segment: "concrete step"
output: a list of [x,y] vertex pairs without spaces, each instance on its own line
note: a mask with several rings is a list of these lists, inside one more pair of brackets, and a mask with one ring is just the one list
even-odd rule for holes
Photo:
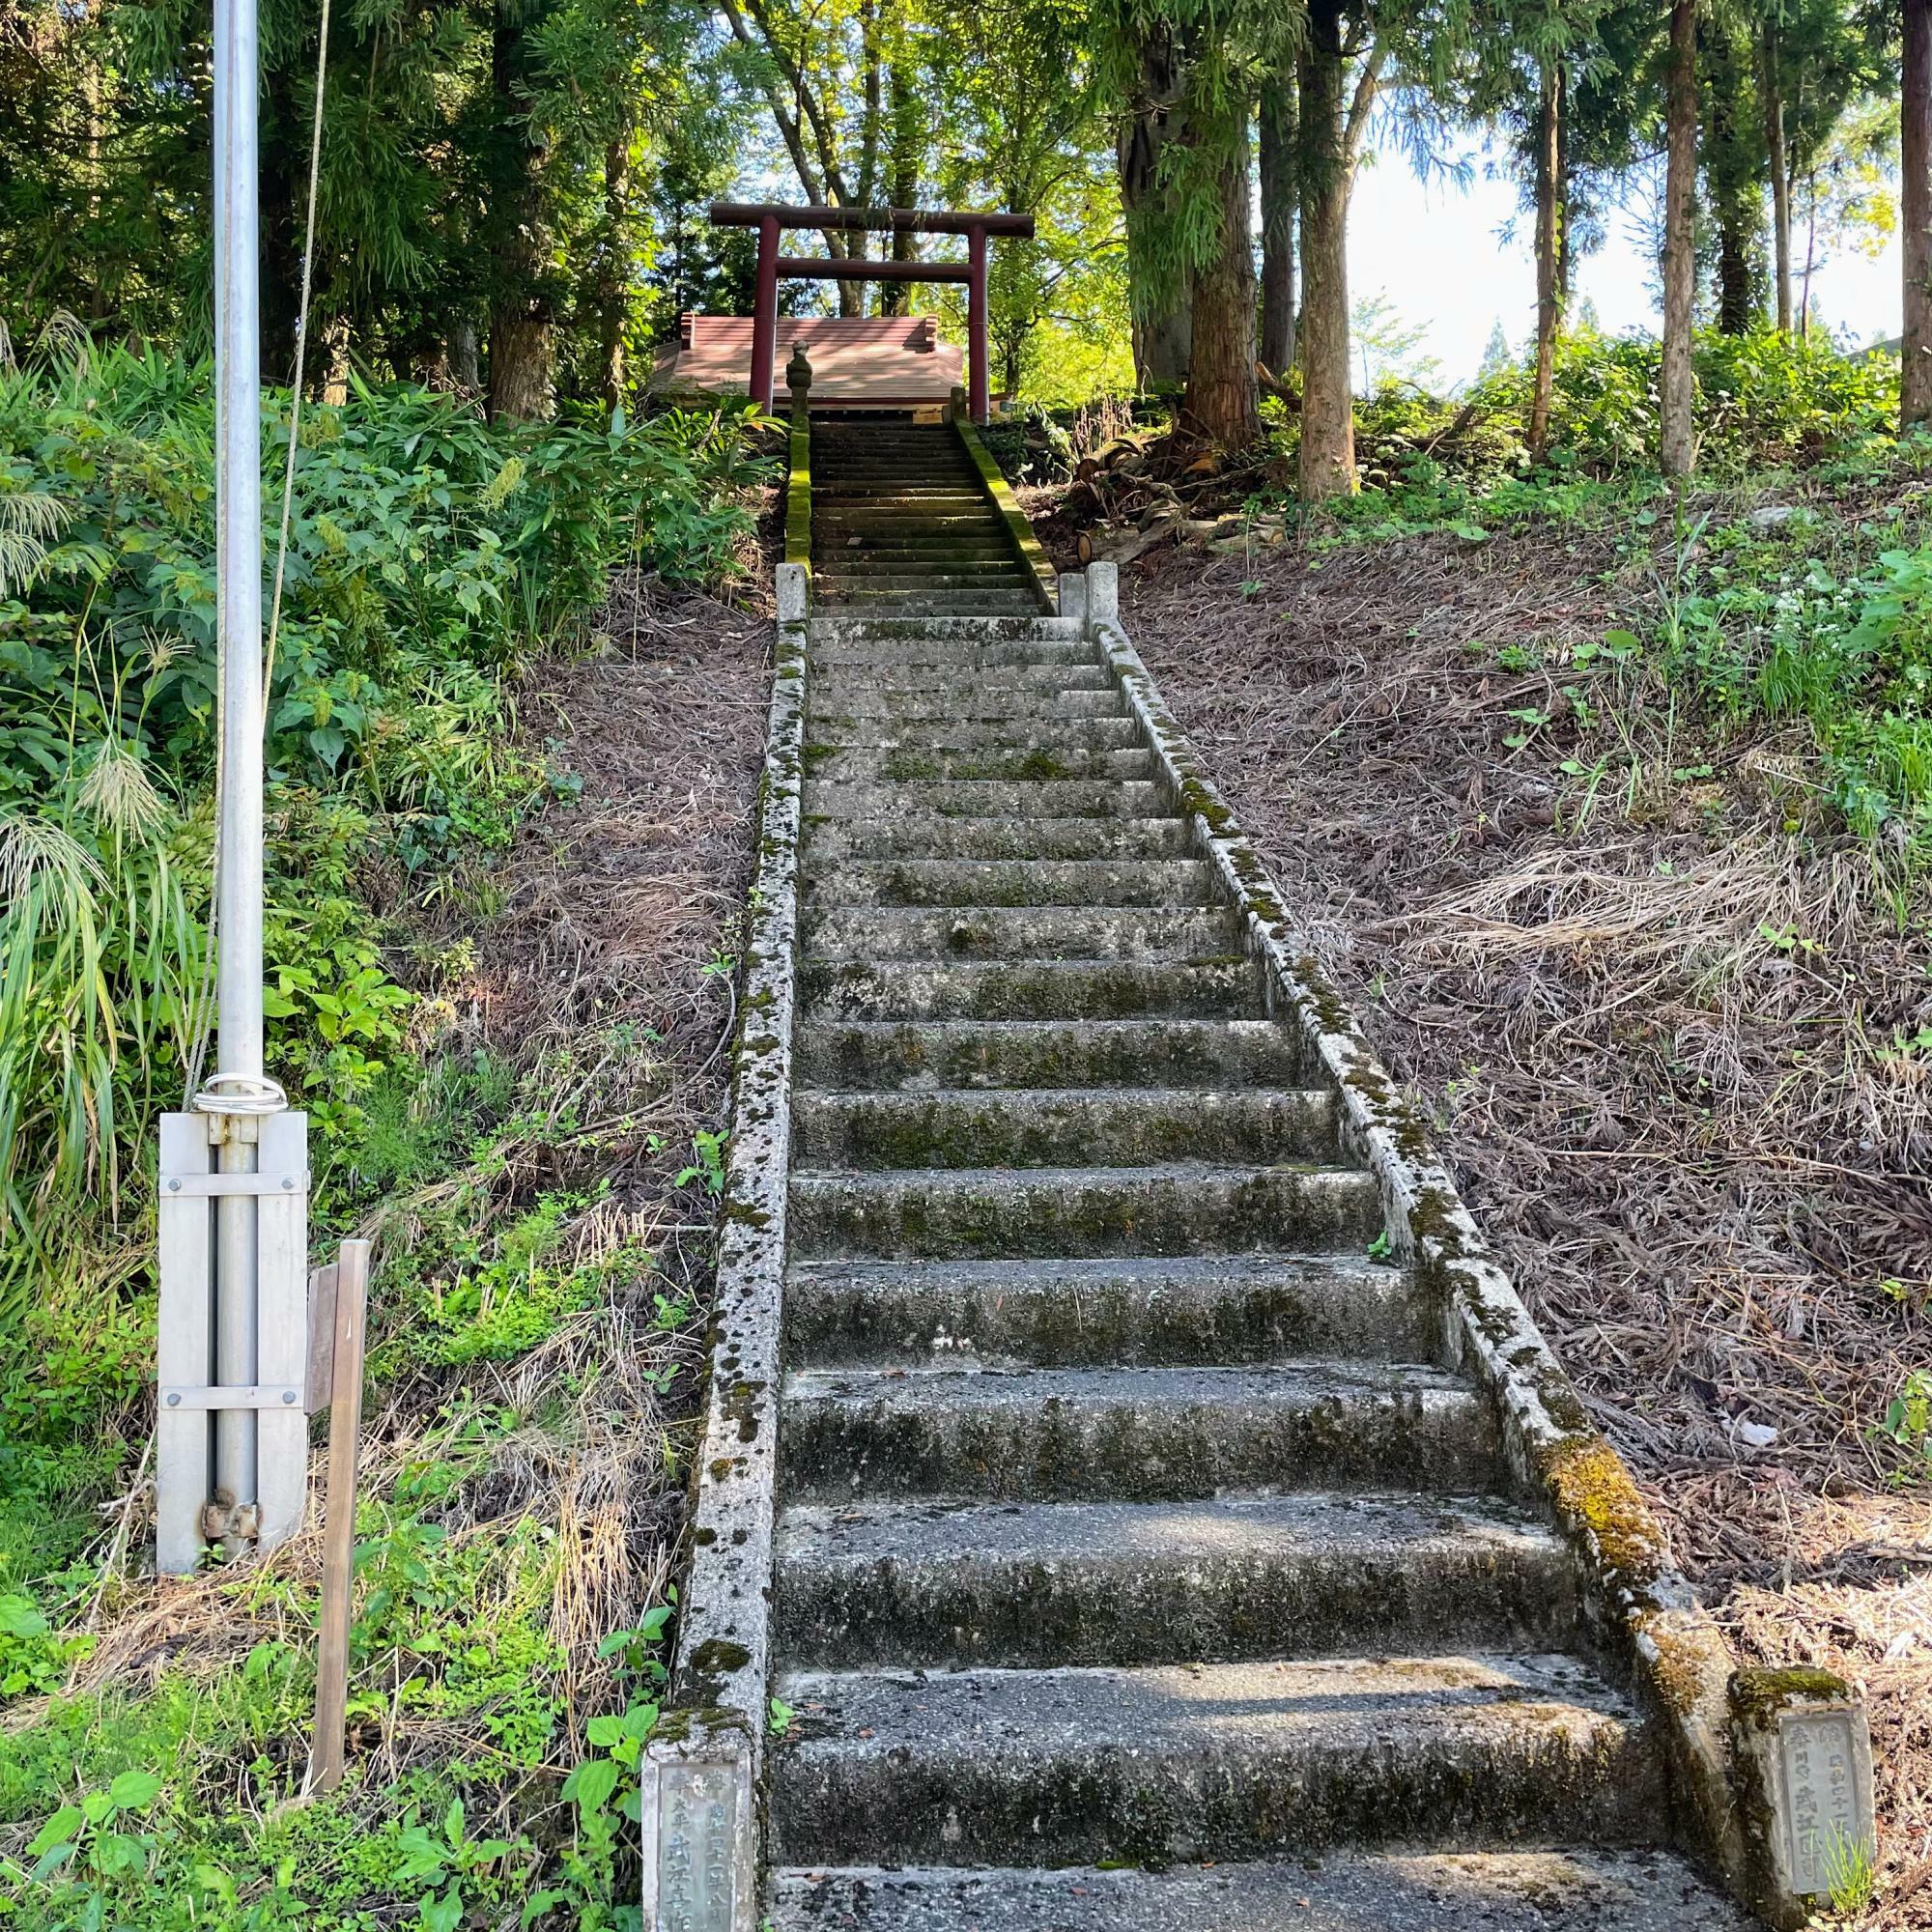
[[864,511],[896,508],[923,509],[927,507],[988,510],[994,508],[977,478],[923,477],[893,475],[863,477],[852,475],[823,479],[813,474],[812,508],[815,516],[822,508],[852,508]]
[[778,1531],[775,1643],[793,1669],[879,1666],[1044,1668],[1348,1656],[1570,1649],[1579,1640],[1574,1559],[1544,1521],[1490,1498],[1314,1493],[1161,1503],[959,1504],[948,1502],[797,1505],[783,1512]]
[[771,1825],[777,1862],[991,1862],[1022,1845],[1041,1862],[1153,1864],[1385,1847],[1529,1848],[1577,1839],[1618,1847],[1654,1839],[1667,1811],[1660,1754],[1629,1703],[1573,1659],[1537,1653],[1054,1671],[786,1673],[777,1694],[797,1712],[795,1739],[771,1751]]
[[830,548],[814,567],[818,571],[865,576],[911,570],[923,575],[954,572],[970,582],[983,575],[1020,569],[1020,559],[1009,545],[1002,551],[989,547],[985,555],[962,555],[959,546],[926,546],[935,553],[929,557],[908,557],[896,547],[881,552],[861,541],[857,546],[850,542]]
[[841,570],[850,564],[875,564],[899,570],[922,564],[1009,564],[1015,559],[1011,545],[1003,537],[996,537],[989,531],[982,537],[921,537],[917,535],[866,535],[850,530],[836,543],[821,545],[813,554],[813,569]]
[[865,956],[877,961],[996,958],[1005,960],[1180,958],[1238,952],[1242,939],[1237,914],[1226,907],[978,906],[951,908],[882,906],[808,906],[799,915],[800,947],[804,953],[841,957]]
[[821,814],[807,826],[805,850],[807,866],[843,860],[930,859],[1026,860],[1161,859],[1186,857],[1193,849],[1191,826],[1179,816],[1107,820],[1093,816],[965,818],[931,812],[901,814],[838,822]]
[[930,683],[866,684],[856,680],[841,680],[837,684],[809,694],[809,717],[814,725],[820,721],[843,726],[955,723],[980,725],[998,721],[1053,723],[1092,718],[1118,719],[1126,717],[1126,696],[1118,690],[1044,683],[1011,687],[975,680],[949,693]]
[[936,816],[966,822],[975,820],[1081,817],[1103,823],[1152,817],[1168,810],[1164,789],[1151,780],[1122,782],[1080,780],[963,781],[879,782],[814,780],[808,768],[802,802],[807,826],[847,824],[881,818],[925,819]]
[[834,748],[808,768],[822,781],[873,785],[935,780],[960,781],[979,780],[1007,781],[1076,779],[1110,781],[1149,781],[1155,768],[1151,753],[1140,748],[1094,751],[1042,747],[1006,751],[997,747],[951,751],[923,751],[912,748]]
[[1033,592],[1022,579],[1013,587],[968,590],[875,589],[844,583],[814,592],[814,601],[825,611],[918,615],[939,612],[1019,615],[1039,606]]
[[813,502],[812,534],[814,544],[826,544],[856,535],[915,533],[934,537],[969,532],[1005,535],[1005,525],[991,504],[984,502],[926,506]]
[[845,598],[849,592],[916,592],[936,597],[954,590],[973,591],[1017,585],[1031,593],[1031,575],[1012,562],[992,562],[968,568],[953,564],[943,567],[914,568],[899,564],[829,564],[814,571],[813,593],[826,598]]
[[1020,753],[1093,753],[1135,749],[1141,742],[1137,723],[1127,716],[1063,716],[1042,710],[1025,716],[980,720],[969,716],[923,718],[892,717],[862,719],[853,714],[819,711],[812,720],[813,742],[846,748],[884,751],[900,749],[946,753],[989,751]]
[[1142,1017],[1260,1017],[1266,1011],[1263,976],[1257,963],[1246,957],[1224,954],[1194,960],[878,962],[862,957],[805,959],[799,966],[800,996],[804,1011],[888,1020],[1078,1020]]
[[795,1370],[787,1374],[781,1486],[787,1504],[911,1497],[1044,1502],[1058,1500],[1185,1501],[1236,1492],[1352,1488],[1464,1494],[1498,1486],[1501,1474],[1492,1417],[1473,1385],[1447,1372],[1413,1364],[1297,1361],[1250,1366],[995,1370],[971,1368]]
[[1031,1168],[1075,1165],[1142,1167],[1177,1159],[1224,1160],[1250,1165],[1285,1160],[1334,1161],[1338,1156],[1338,1099],[1331,1089],[1214,1091],[1136,1087],[1071,1089],[949,1089],[919,1093],[797,1091],[792,1100],[793,1160],[802,1169]]
[[799,1086],[925,1094],[936,1089],[1118,1088],[1140,1082],[1162,1088],[1293,1086],[1303,1076],[1303,1058],[1293,1032],[1269,1020],[1194,1021],[1175,1020],[896,1023],[813,1019],[801,1022],[794,1037],[794,1082]]
[[1589,1849],[1477,1853],[1415,1853],[1218,1863],[1159,1869],[1065,1867],[1053,1870],[895,1865],[780,1870],[773,1877],[770,1932],[1750,1932],[1754,1924],[1673,1852]]
[[1426,1361],[1439,1345],[1435,1308],[1407,1271],[1354,1256],[1281,1255],[878,1262],[847,1260],[795,1263],[789,1270],[784,1320],[790,1359],[802,1366],[920,1367],[954,1362],[991,1367],[1231,1366],[1316,1356]]
[[1248,1167],[1174,1162],[1140,1167],[887,1172],[854,1176],[794,1171],[789,1193],[794,1255],[800,1260],[870,1256],[883,1259],[1191,1254],[1331,1250],[1362,1252],[1383,1227],[1378,1185],[1365,1170],[1289,1163]]
[[809,868],[807,890],[813,904],[945,907],[1017,906],[1104,907],[1208,905],[1218,899],[1213,871],[1205,860],[1181,859],[1136,861],[1041,859],[836,861]]
[[958,709],[965,698],[1049,702],[1059,694],[1076,692],[1113,698],[1121,696],[1119,686],[1105,667],[1066,655],[1047,655],[1052,646],[1037,647],[1041,655],[1015,662],[1018,647],[1010,647],[984,661],[956,656],[941,661],[921,661],[889,643],[878,658],[864,663],[838,662],[814,668],[809,681],[808,701],[835,708],[856,708],[867,701],[899,699],[945,703]]
[[[845,663],[924,663],[928,665],[1011,665],[1015,663],[1093,665],[1096,652],[1074,619],[1041,612],[1036,616],[928,616],[924,618],[816,616],[808,623],[813,666]],[[1028,647],[1008,655],[1016,644]]]

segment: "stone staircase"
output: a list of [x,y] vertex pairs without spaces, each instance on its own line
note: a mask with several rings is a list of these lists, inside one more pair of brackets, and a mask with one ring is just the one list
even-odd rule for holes
[[1010,536],[963,443],[951,426],[860,416],[848,419],[814,415],[811,440],[813,596],[822,610],[884,615],[940,611],[952,615],[1039,614],[1040,600],[1030,569],[1016,556]]
[[[1487,1396],[1437,1362],[1440,1317],[1406,1271],[1381,1263],[1382,1209],[1374,1179],[1341,1152],[1338,1096],[1269,1010],[1262,971],[1095,646],[1069,622],[1019,615],[1026,583],[985,550],[973,574],[917,513],[868,521],[859,479],[909,473],[911,430],[838,430],[815,454],[827,555],[861,537],[811,627],[773,1639],[776,1694],[794,1714],[767,1755],[771,1926],[902,1932],[1725,1932],[1748,1923],[1675,1854],[1662,1738],[1593,1658],[1575,1557],[1511,1481]],[[980,524],[943,493],[948,530]],[[851,609],[952,613],[852,621]]]

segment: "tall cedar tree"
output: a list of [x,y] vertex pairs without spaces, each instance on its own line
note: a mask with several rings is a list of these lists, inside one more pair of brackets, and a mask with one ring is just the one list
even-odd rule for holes
[[1672,0],[1666,88],[1666,175],[1662,263],[1663,305],[1661,383],[1660,466],[1665,477],[1688,478],[1693,464],[1691,337],[1695,275],[1694,218],[1698,119],[1697,56],[1697,0]]
[[1903,41],[1901,77],[1901,237],[1903,315],[1900,414],[1902,428],[1932,422],[1932,0],[1903,0]]

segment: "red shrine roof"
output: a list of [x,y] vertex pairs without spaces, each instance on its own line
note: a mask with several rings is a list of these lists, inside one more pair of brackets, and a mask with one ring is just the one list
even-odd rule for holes
[[[939,341],[933,315],[910,317],[779,317],[774,370],[778,404],[782,408],[786,394],[784,370],[795,343],[804,341],[812,370],[810,400],[814,406],[844,408],[893,408],[944,403],[964,381],[961,350]],[[689,313],[681,316],[679,345],[659,354],[648,386],[656,393],[747,394],[753,329],[753,319]]]

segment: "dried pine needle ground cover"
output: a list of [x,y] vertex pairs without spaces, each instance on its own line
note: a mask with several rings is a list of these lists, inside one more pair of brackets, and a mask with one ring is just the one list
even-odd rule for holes
[[700,1361],[738,945],[768,690],[767,617],[643,582],[618,584],[600,655],[540,671],[519,696],[524,738],[562,777],[561,797],[526,817],[509,853],[460,877],[440,906],[376,906],[415,953],[398,972],[434,994],[417,1011],[414,1071],[381,1086],[320,1198],[377,1243],[348,1782],[337,1800],[301,1804],[320,1528],[261,1565],[178,1582],[117,1577],[116,1531],[126,1520],[138,1546],[141,1489],[112,1503],[85,1561],[104,1578],[87,1635],[14,1644],[21,1681],[0,1707],[0,1920],[29,1926],[423,1928],[635,1924],[636,1751],[655,1695]]
[[1908,878],[1893,825],[1856,837],[1827,796],[1846,789],[1806,722],[1774,724],[1716,707],[1718,648],[1757,649],[1731,585],[1891,571],[1878,554],[1920,542],[1917,481],[1884,478],[1831,493],[1789,486],[1772,511],[1744,499],[1703,503],[1685,527],[1639,498],[1467,536],[1304,537],[1255,556],[1165,548],[1127,573],[1127,621],[1168,698],[1264,851],[1310,940],[1427,1116],[1469,1198],[1601,1423],[1636,1468],[1691,1576],[1747,1656],[1833,1665],[1865,1682],[1872,1699],[1884,1839],[1880,1899],[1859,1922],[1890,1928],[1932,1926],[1932,969],[1925,877]]

